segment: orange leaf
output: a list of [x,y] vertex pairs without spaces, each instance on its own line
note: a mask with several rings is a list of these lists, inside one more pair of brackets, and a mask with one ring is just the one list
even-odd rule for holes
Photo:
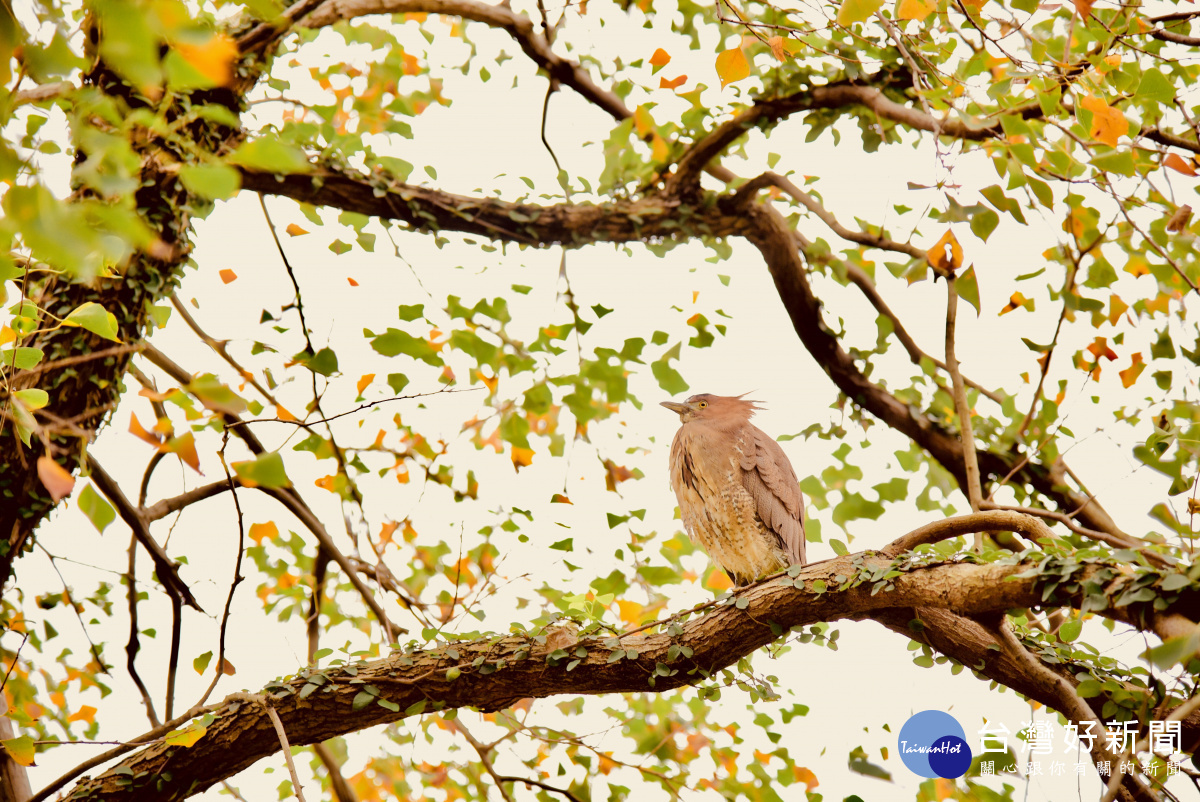
[[379,536],[380,544],[381,548],[385,547],[392,542],[392,537],[394,533],[399,526],[399,522],[389,520],[382,524]]
[[943,800],[951,799],[955,796],[956,784],[953,780],[939,777],[935,779],[935,789],[936,799],[940,802]]
[[298,225],[294,223],[290,223],[285,229],[286,233],[293,237],[304,235],[310,233]]
[[714,567],[710,571],[706,579],[702,584],[709,589],[718,593],[727,590],[733,586],[732,582],[726,574],[721,570]]
[[570,500],[569,497],[563,494],[556,493],[551,497],[550,503],[562,503],[574,505]]
[[750,66],[742,49],[738,47],[724,51],[717,56],[715,64],[717,73],[723,88],[734,82],[747,78],[750,74]]
[[83,705],[74,713],[67,718],[68,722],[83,721],[89,724],[93,724],[97,710],[96,708],[88,705]]
[[671,58],[669,54],[662,48],[658,48],[650,58],[649,63],[654,66],[659,67],[664,66],[670,62]]
[[1090,19],[1091,10],[1095,0],[1072,0],[1073,4],[1077,11],[1084,19],[1086,21]]
[[1098,361],[1102,357],[1112,361],[1117,359],[1117,354],[1107,345],[1107,338],[1103,337],[1097,337],[1091,344],[1087,346],[1087,350],[1093,355],[1094,359]]
[[676,89],[685,83],[687,78],[687,74],[685,74],[677,77],[677,78],[669,80],[665,78],[660,78],[660,88],[669,89]]
[[209,38],[205,43],[198,45],[179,43],[176,48],[181,56],[214,85],[225,86],[232,82],[233,74],[233,66],[239,56],[239,50],[233,40],[223,35],[218,34]]
[[1121,316],[1130,307],[1118,296],[1114,293],[1110,297],[1110,307],[1108,317],[1109,322],[1114,325]]
[[785,62],[788,56],[788,54],[784,46],[784,41],[782,36],[773,36],[768,39],[767,43],[770,48],[773,55],[779,62]]
[[219,275],[224,284],[228,284],[237,279],[237,274],[232,270],[227,268],[219,271]]
[[1090,136],[1111,147],[1116,147],[1121,136],[1128,133],[1129,125],[1128,121],[1120,110],[1108,105],[1105,100],[1099,97],[1090,95],[1080,99],[1080,106],[1093,114],[1090,132]]
[[935,10],[937,4],[923,0],[902,0],[897,10],[897,18],[901,20],[915,20],[922,21],[931,13]]
[[364,389],[372,383],[376,375],[377,374],[372,373],[368,374],[363,374],[357,384],[357,390],[359,395],[361,395]]
[[70,494],[75,484],[75,480],[70,473],[48,456],[40,456],[37,461],[37,473],[42,483],[50,493],[52,499],[56,502]]
[[1001,316],[1022,307],[1027,303],[1027,299],[1019,292],[1015,292],[1010,298],[1009,303],[1000,311],[999,315]]
[[264,523],[255,523],[250,526],[248,534],[250,538],[254,541],[256,545],[261,545],[264,540],[270,539],[272,540],[278,536],[279,532],[277,525],[272,520]]
[[189,431],[182,435],[171,439],[159,446],[160,451],[176,454],[186,464],[202,475],[193,433]]
[[232,663],[223,658],[219,666],[219,672],[228,676],[236,675],[236,670]]
[[606,470],[606,489],[611,492],[616,492],[617,485],[623,482],[635,477],[635,474],[626,467],[617,465],[610,459],[606,459],[602,462]]
[[1196,176],[1196,172],[1193,166],[1178,155],[1174,153],[1170,153],[1163,159],[1163,165],[1191,177]]
[[156,447],[160,446],[161,442],[160,438],[144,429],[138,420],[135,414],[131,413],[129,431],[142,440]]
[[805,782],[807,792],[820,785],[815,775],[810,769],[802,767],[794,766],[793,773],[795,781],[800,782]]
[[963,253],[961,246],[952,231],[948,229],[938,242],[927,253],[927,257],[932,267],[939,272],[952,273],[962,265]]
[[525,467],[531,464],[533,458],[534,452],[530,449],[514,446],[512,449],[511,459],[515,469],[519,472],[521,467]]
[[1119,372],[1124,388],[1128,388],[1133,385],[1146,366],[1143,362],[1143,356],[1140,352],[1132,354],[1130,367]]
[[280,405],[276,405],[276,411],[277,419],[283,421],[297,421],[296,417],[288,410]]
[[359,284],[355,279],[351,277],[347,277],[347,280],[350,285],[350,286],[355,287],[359,286]]

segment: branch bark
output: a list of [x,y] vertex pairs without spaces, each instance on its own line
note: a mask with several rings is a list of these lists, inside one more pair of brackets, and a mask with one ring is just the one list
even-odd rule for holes
[[[439,649],[394,653],[386,658],[346,668],[311,669],[266,688],[292,745],[310,744],[370,726],[397,721],[425,710],[471,706],[488,712],[503,709],[521,698],[666,690],[698,683],[776,638],[776,631],[831,621],[875,619],[909,637],[928,637],[981,674],[1050,705],[1063,704],[1021,661],[988,649],[995,636],[976,632],[972,618],[1002,615],[1006,609],[1042,606],[1044,588],[1033,563],[1012,565],[953,563],[911,568],[888,580],[891,590],[877,590],[870,580],[841,591],[836,576],[855,577],[895,567],[893,561],[872,553],[857,553],[808,567],[795,579],[775,576],[737,594],[748,603],[744,610],[727,602],[682,624],[677,635],[637,633],[618,640],[591,638],[577,641],[589,654],[568,672],[565,661],[548,660],[549,647],[527,636],[504,636],[454,643]],[[181,799],[227,778],[280,749],[275,729],[253,695],[236,694],[227,698],[201,740],[188,749],[158,743],[150,745],[100,776],[80,782],[71,794],[75,801],[119,796],[128,801]],[[1200,609],[1200,594],[1193,594],[1164,611],[1137,613],[1111,605],[1101,614],[1143,629],[1154,629],[1156,619]],[[1075,576],[1077,587],[1098,582],[1114,602],[1127,583],[1118,566],[1083,565]],[[942,627],[910,629],[913,609],[946,624],[968,621],[979,641],[946,639]],[[1060,587],[1049,603],[1079,607],[1085,594]],[[373,703],[354,710],[354,698],[369,684],[388,705]],[[319,688],[300,699],[299,692],[314,674],[323,675]],[[692,658],[668,659],[670,646],[690,647]],[[999,522],[986,515],[969,517],[971,527],[994,526]],[[636,649],[638,658],[608,659],[616,649]],[[1194,740],[1200,730],[1189,718],[1185,740]],[[670,676],[655,676],[658,663],[669,665]],[[816,579],[835,590],[814,590]],[[472,664],[481,657],[487,673]]]

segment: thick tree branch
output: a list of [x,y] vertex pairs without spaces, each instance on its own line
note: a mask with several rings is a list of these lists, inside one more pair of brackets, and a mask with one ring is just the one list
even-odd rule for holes
[[[923,448],[955,477],[961,488],[967,486],[962,445],[958,438],[920,411],[902,402],[886,390],[870,381],[841,346],[837,336],[824,323],[821,303],[813,292],[791,231],[783,217],[770,205],[751,203],[745,206],[745,216],[752,226],[747,238],[759,249],[775,282],[778,293],[800,339],[810,354],[847,398]],[[1137,548],[1145,544],[1121,531],[1098,503],[1070,489],[1058,469],[1029,461],[1014,475],[1063,508],[1075,513],[1089,528],[1109,533],[1125,547]],[[1014,455],[980,450],[978,457],[980,471],[983,476],[999,478],[1008,475],[1017,461]]]
[[586,70],[576,63],[555,54],[545,37],[535,33],[533,21],[523,14],[514,13],[507,4],[491,5],[471,0],[328,0],[306,18],[303,25],[314,28],[326,26],[342,20],[374,14],[423,13],[442,14],[479,22],[507,31],[531,60],[554,80],[571,88],[619,121],[633,114],[617,95],[596,85]]
[[[903,569],[888,581],[892,589],[877,589],[869,576],[897,565],[878,555],[858,553],[808,567],[795,579],[774,577],[737,594],[748,603],[744,610],[728,602],[681,625],[674,637],[663,632],[578,641],[589,653],[570,672],[563,661],[547,660],[548,647],[522,635],[453,643],[454,659],[442,649],[401,653],[352,667],[311,670],[267,688],[292,745],[309,744],[374,725],[399,720],[422,709],[446,709],[468,706],[494,712],[527,697],[667,690],[698,682],[775,639],[778,630],[837,620],[877,618],[892,628],[913,609],[944,611],[960,617],[999,615],[1011,608],[1036,607],[1044,603],[1043,582],[1033,562],[1014,565],[951,563]],[[179,799],[215,784],[278,750],[278,739],[260,707],[245,693],[231,696],[199,742],[186,750],[157,742],[99,777],[81,782],[72,794],[75,800],[106,798],[120,788],[122,800]],[[1128,582],[1119,565],[1090,564],[1080,567],[1073,578],[1077,591],[1059,585],[1049,604],[1080,606],[1086,597],[1084,584],[1098,584],[1111,601],[1103,615],[1148,630],[1158,617],[1197,609],[1200,598],[1183,597],[1163,612],[1114,606]],[[1040,698],[1051,696],[1018,660],[1002,660],[994,651],[972,665],[981,674]],[[375,686],[386,705],[371,704],[354,711],[353,698],[367,685]],[[299,692],[314,673],[322,674],[321,689],[300,700]],[[609,661],[614,650],[635,647],[639,657]],[[668,658],[671,645],[690,648],[692,658]],[[659,662],[673,671],[647,685]],[[838,576],[863,579],[858,585],[841,590]],[[473,664],[479,658],[490,668],[484,674]],[[814,588],[815,579],[827,583],[819,594]],[[974,525],[997,523],[980,518]]]

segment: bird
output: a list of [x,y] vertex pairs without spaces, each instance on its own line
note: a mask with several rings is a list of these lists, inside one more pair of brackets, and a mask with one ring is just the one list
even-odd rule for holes
[[686,531],[739,588],[767,574],[806,564],[804,506],[795,471],[779,443],[749,422],[761,403],[740,397],[698,394],[683,402],[665,401],[660,405],[678,414],[682,423],[673,440],[670,453],[670,478]]

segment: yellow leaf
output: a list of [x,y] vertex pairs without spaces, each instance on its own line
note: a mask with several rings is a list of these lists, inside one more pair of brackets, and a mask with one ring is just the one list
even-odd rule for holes
[[1002,316],[1026,305],[1029,301],[1019,292],[1015,292],[1010,298],[1009,303],[1000,311],[999,315]]
[[171,731],[165,737],[166,744],[176,746],[191,747],[201,739],[206,733],[206,727],[199,724],[195,724],[185,729]]
[[1111,147],[1116,147],[1121,136],[1128,133],[1129,125],[1128,121],[1120,110],[1108,105],[1102,97],[1088,95],[1079,101],[1082,108],[1092,113],[1092,122],[1090,132],[1090,136]]
[[238,48],[231,38],[218,34],[211,37],[203,44],[197,45],[181,43],[176,46],[181,56],[214,85],[223,86],[230,84],[233,77],[233,66],[239,55]]
[[250,526],[248,535],[254,541],[256,545],[261,545],[263,540],[276,538],[280,534],[277,526],[272,520],[264,523],[255,523]]
[[935,789],[936,799],[940,802],[954,797],[956,788],[956,783],[952,780],[939,777],[935,779]]
[[372,383],[376,375],[377,374],[372,373],[370,374],[363,374],[357,384],[357,390],[359,395],[361,395],[364,389]]
[[857,22],[863,22],[872,16],[883,4],[883,0],[844,0],[838,12],[837,19],[838,25],[847,26]]
[[656,127],[652,117],[645,105],[640,105],[635,109],[634,118],[635,131],[638,137],[643,138],[656,131]]
[[48,456],[40,456],[37,461],[37,471],[39,478],[51,495],[52,499],[56,502],[69,495],[75,485],[75,480],[69,472]]
[[1139,254],[1130,257],[1124,269],[1127,272],[1136,277],[1149,274],[1150,272],[1146,259]]
[[655,133],[652,138],[651,143],[652,157],[655,162],[665,162],[669,156],[669,148],[662,137]]
[[14,330],[8,326],[0,327],[0,346],[16,340],[16,334]]
[[936,9],[936,4],[927,0],[901,0],[898,6],[896,13],[897,18],[901,20],[923,20]]
[[619,616],[622,621],[631,625],[636,625],[643,610],[643,605],[630,601],[618,600]]
[[160,438],[146,430],[140,423],[135,414],[131,413],[129,431],[139,438],[156,447],[160,446],[161,442]]
[[724,51],[717,56],[715,67],[723,88],[734,82],[744,79],[750,75],[750,66],[743,51],[739,47]]
[[1135,382],[1146,366],[1143,362],[1143,356],[1140,352],[1132,354],[1130,367],[1124,370],[1119,371],[1119,375],[1125,388],[1131,387]]
[[938,242],[927,253],[927,257],[931,266],[940,272],[947,273],[952,273],[962,265],[963,253],[961,246],[952,231],[948,229]]
[[97,711],[97,708],[87,705],[83,705],[74,713],[67,718],[68,722],[82,721],[93,725]]

